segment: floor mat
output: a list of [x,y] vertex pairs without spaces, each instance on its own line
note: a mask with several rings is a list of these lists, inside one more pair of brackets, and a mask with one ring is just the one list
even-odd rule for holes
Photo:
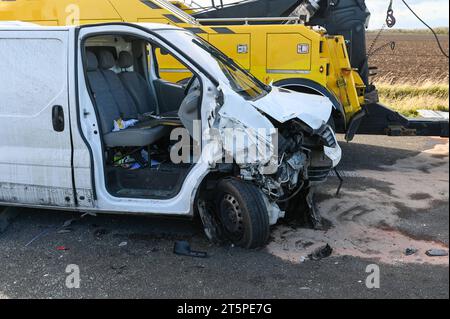
[[193,166],[191,165],[186,165],[164,164],[164,163],[155,168],[144,168],[135,170],[131,170],[119,167],[112,167],[108,168],[107,177],[107,182],[109,187],[109,191],[115,196],[119,197],[153,199],[165,199],[174,197],[178,194],[188,173]]

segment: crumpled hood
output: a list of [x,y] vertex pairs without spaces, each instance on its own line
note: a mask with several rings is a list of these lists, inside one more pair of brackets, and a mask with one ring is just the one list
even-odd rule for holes
[[271,92],[261,99],[251,102],[254,107],[268,115],[279,122],[283,123],[294,118],[298,118],[313,129],[318,129],[329,120],[333,106],[330,100],[326,97],[312,94],[300,93],[285,89],[273,87]]

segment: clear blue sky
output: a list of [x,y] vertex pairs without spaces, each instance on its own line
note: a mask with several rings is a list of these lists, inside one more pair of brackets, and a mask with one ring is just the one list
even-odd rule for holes
[[[409,5],[428,23],[433,27],[449,26],[449,0],[406,0]],[[405,6],[401,0],[394,0],[393,8],[397,19],[397,23],[396,28],[425,28],[412,14]],[[372,14],[370,29],[377,29],[381,27],[386,17],[386,13],[389,2],[389,0],[366,0],[366,3]],[[209,5],[212,0],[193,0],[202,5]],[[236,2],[239,0],[224,0],[224,3],[229,3]],[[187,0],[188,4],[191,0]],[[219,0],[215,1],[219,4]]]

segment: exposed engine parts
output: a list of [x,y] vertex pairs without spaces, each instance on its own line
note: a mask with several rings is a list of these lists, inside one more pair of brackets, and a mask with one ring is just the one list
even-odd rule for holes
[[278,169],[276,174],[268,175],[262,175],[257,165],[251,165],[241,166],[241,178],[245,180],[254,181],[269,198],[275,202],[286,202],[303,188],[319,182],[325,181],[333,167],[332,161],[323,155],[323,147],[335,147],[337,142],[333,133],[328,125],[324,125],[320,130],[314,132],[310,130],[299,121],[291,121],[281,128],[278,135]]
[[268,198],[268,204],[269,211],[275,211],[278,207],[278,211],[283,213],[288,208],[296,205],[292,205],[291,201],[296,202],[303,201],[305,209],[308,213],[308,219],[314,228],[321,228],[321,218],[315,206],[313,198],[314,194],[314,186],[325,181],[334,166],[332,161],[324,153],[324,148],[331,148],[336,146],[337,142],[330,126],[324,124],[319,130],[314,131],[309,128],[299,121],[293,120],[279,128],[278,141],[278,168],[276,173],[271,175],[266,175],[260,174],[260,168],[256,165],[241,166],[240,171],[240,177],[245,180],[251,181],[257,185]]

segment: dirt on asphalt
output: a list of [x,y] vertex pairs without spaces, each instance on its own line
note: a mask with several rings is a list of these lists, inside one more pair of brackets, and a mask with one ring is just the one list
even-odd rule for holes
[[[272,241],[266,249],[246,250],[228,246],[216,246],[208,242],[197,220],[164,219],[139,216],[99,215],[80,218],[79,214],[31,209],[11,208],[19,214],[0,237],[0,298],[306,298],[449,298],[449,274],[448,257],[427,257],[424,250],[435,248],[448,249],[449,216],[448,209],[448,139],[405,137],[400,138],[357,136],[353,143],[341,143],[345,156],[339,166],[345,181],[339,198],[334,196],[338,182],[335,177],[331,177],[326,185],[318,190],[317,201],[320,211],[333,225],[328,231],[317,231],[283,223],[272,229]],[[194,250],[207,251],[209,258],[197,259],[173,254],[173,242],[182,239],[188,240]],[[308,260],[301,262],[301,257],[322,243],[329,243],[333,249],[332,256],[316,261]],[[65,283],[67,276],[66,269],[71,263],[80,267],[81,284],[79,289],[68,289]],[[368,289],[365,284],[367,276],[366,267],[372,264],[380,266],[380,289]],[[404,256],[405,248],[419,249],[414,255]],[[69,226],[62,228],[63,223],[74,218]]]
[[[320,202],[318,207],[323,217],[333,224],[330,229],[323,231],[308,229],[297,229],[287,226],[278,227],[273,235],[274,239],[268,246],[268,250],[274,255],[292,262],[299,262],[318,248],[327,243],[331,245],[335,255],[350,256],[375,259],[383,263],[395,264],[412,263],[427,263],[448,266],[449,258],[429,258],[425,254],[430,247],[448,250],[448,239],[444,242],[429,237],[413,236],[397,228],[404,214],[425,214],[436,205],[448,203],[449,185],[448,179],[449,169],[447,160],[449,145],[447,139],[435,139],[433,148],[424,151],[415,156],[398,160],[394,165],[382,166],[377,170],[360,170],[349,178],[371,180],[372,185],[386,185],[385,189],[362,184],[360,188],[345,191],[339,196],[334,196]],[[418,252],[409,256],[404,255],[406,247],[412,247]],[[426,223],[421,226],[427,228]]]

